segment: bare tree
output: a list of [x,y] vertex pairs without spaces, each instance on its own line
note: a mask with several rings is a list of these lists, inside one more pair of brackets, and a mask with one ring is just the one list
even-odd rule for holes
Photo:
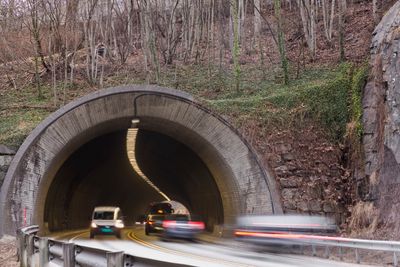
[[50,69],[45,61],[42,46],[40,34],[40,26],[41,22],[39,16],[39,12],[40,2],[37,0],[31,0],[27,2],[30,13],[30,23],[28,23],[28,27],[31,33],[33,40],[35,53],[34,57],[35,73],[35,81],[37,89],[38,99],[43,97],[41,86],[40,76],[42,72],[39,68],[40,63],[41,64],[45,72],[49,72]]
[[160,20],[156,22],[160,37],[160,47],[162,55],[164,59],[164,63],[169,65],[173,63],[173,61],[176,56],[176,50],[181,38],[182,34],[181,29],[177,25],[177,14],[178,10],[179,0],[163,2],[162,3],[161,11],[165,11],[160,13]]
[[86,56],[86,73],[89,83],[94,84],[97,82],[98,68],[98,57],[96,49],[97,20],[93,19],[98,0],[88,0],[84,5],[83,12],[83,16],[84,20],[83,25],[83,30],[85,38],[85,42],[84,42],[87,55]]
[[379,23],[380,19],[380,1],[378,0],[372,0],[372,9],[374,24],[377,25]]
[[338,7],[339,19],[338,23],[339,41],[339,47],[340,61],[344,61],[345,60],[344,41],[344,4],[345,0],[339,0],[338,3]]
[[297,0],[299,8],[301,20],[302,21],[303,29],[307,45],[311,54],[312,58],[315,58],[316,52],[316,27],[315,18],[316,20],[315,13],[315,0]]
[[261,4],[260,0],[254,0],[254,35],[255,37],[259,37],[261,29],[261,16],[259,10],[261,10]]
[[160,74],[160,67],[158,58],[158,54],[156,44],[156,32],[155,34],[156,28],[155,17],[155,13],[157,9],[157,5],[152,5],[152,2],[149,0],[138,1],[138,5],[140,6],[140,11],[142,14],[141,18],[142,30],[142,39],[143,49],[147,50],[145,51],[147,59],[150,59],[151,66],[155,73],[155,79],[158,83]]
[[[331,43],[332,41],[333,24],[334,20],[335,10],[335,0],[330,0],[332,1],[326,0],[321,0],[322,4],[322,9],[324,30],[325,36],[328,42]],[[329,5],[330,7],[330,13],[329,10]]]
[[281,59],[281,66],[283,71],[284,77],[284,84],[288,84],[289,80],[288,69],[288,64],[286,56],[284,35],[282,27],[281,5],[281,0],[274,0],[274,3],[275,15],[277,19],[277,29],[278,41],[279,51]]
[[241,72],[239,62],[240,51],[239,36],[239,11],[238,4],[236,0],[231,0],[231,16],[233,17],[232,22],[233,20],[233,47],[232,56],[234,64],[234,70],[235,84],[236,92],[239,93],[240,91],[240,76]]
[[121,65],[125,63],[129,55],[132,51],[133,47],[133,32],[132,25],[133,15],[132,17],[133,11],[133,1],[125,1],[121,3],[117,3],[113,5],[115,12],[116,16],[115,23],[117,25],[112,27],[115,38],[116,46],[120,61]]

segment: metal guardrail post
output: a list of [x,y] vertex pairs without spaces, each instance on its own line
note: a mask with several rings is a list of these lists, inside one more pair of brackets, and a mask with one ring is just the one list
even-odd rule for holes
[[133,256],[124,254],[124,256],[123,263],[125,267],[129,267],[134,266],[134,264],[135,258]]
[[312,247],[312,256],[316,256],[316,247],[313,243],[311,247]]
[[324,256],[324,258],[329,258],[330,255],[330,251],[329,246],[326,246]]
[[355,249],[356,258],[356,262],[359,264],[361,261],[361,259],[358,248]]
[[63,249],[63,266],[66,267],[75,267],[75,244],[73,243],[65,243],[62,245]]
[[30,234],[28,235],[27,236],[27,244],[26,248],[27,260],[27,267],[31,267],[33,266],[32,261],[32,257],[34,253],[34,235]]
[[393,266],[396,267],[398,266],[398,260],[396,252],[393,252]]
[[300,245],[300,252],[303,256],[304,252],[304,246],[302,245]]
[[123,267],[124,265],[124,253],[121,251],[117,251],[119,252],[108,252],[106,253],[107,259],[107,267]]
[[339,247],[339,257],[342,262],[343,260],[343,254],[342,247]]
[[20,267],[26,267],[27,262],[26,255],[26,235],[21,231],[20,231],[18,239],[19,243],[19,251],[18,256],[20,263]]
[[39,241],[39,266],[47,266],[47,265],[49,262],[49,245],[48,238],[40,238]]

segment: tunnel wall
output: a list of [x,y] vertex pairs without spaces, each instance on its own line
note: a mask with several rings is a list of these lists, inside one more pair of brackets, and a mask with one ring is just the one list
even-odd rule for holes
[[255,154],[247,142],[224,120],[195,102],[190,95],[175,90],[153,86],[126,86],[112,88],[96,92],[71,103],[52,114],[37,127],[28,137],[18,151],[11,164],[1,189],[0,204],[0,234],[14,234],[16,228],[26,224],[38,224],[43,230],[44,207],[50,186],[57,172],[70,155],[80,147],[94,138],[113,132],[130,127],[132,118],[140,118],[140,128],[154,131],[174,138],[194,151],[206,165],[213,176],[220,192],[224,211],[224,223],[233,223],[236,216],[240,214],[263,214],[281,211],[280,204],[273,177],[260,164]]

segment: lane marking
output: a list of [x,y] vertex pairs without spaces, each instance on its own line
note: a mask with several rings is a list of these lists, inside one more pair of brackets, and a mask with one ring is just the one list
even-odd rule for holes
[[188,257],[195,258],[199,260],[206,261],[214,263],[222,264],[230,266],[241,266],[245,267],[254,266],[254,265],[245,264],[241,263],[238,263],[226,260],[213,258],[208,258],[208,257],[195,254],[192,253],[179,251],[159,246],[145,241],[136,236],[134,232],[132,231],[128,233],[127,237],[133,241],[134,241],[144,246],[161,251],[167,253]]
[[76,230],[78,231],[64,232],[63,232],[52,234],[49,235],[50,238],[54,238],[56,240],[62,240],[66,239],[69,240],[68,236],[69,237],[73,237],[77,234],[82,234],[80,233],[88,232],[88,230]]
[[72,242],[76,240],[74,239],[78,239],[77,238],[82,236],[88,233],[90,231],[87,230],[82,233],[77,235],[69,240],[71,242],[72,240]]

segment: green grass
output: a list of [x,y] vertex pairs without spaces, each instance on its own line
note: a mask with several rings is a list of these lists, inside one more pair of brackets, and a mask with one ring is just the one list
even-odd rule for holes
[[[49,115],[49,111],[38,110],[34,110],[17,110],[13,112],[1,120],[0,125],[0,144],[6,144],[13,147],[18,147],[24,140],[29,133],[44,119]],[[1,116],[3,117],[3,113]]]
[[206,101],[211,107],[221,113],[229,114],[241,121],[241,115],[246,115],[245,119],[253,119],[263,122],[264,126],[271,129],[275,126],[281,127],[300,126],[304,119],[310,119],[315,121],[322,125],[331,135],[335,139],[340,139],[344,134],[349,115],[347,104],[347,96],[350,85],[349,66],[342,66],[334,69],[315,69],[305,72],[300,79],[292,81],[286,86],[268,81],[255,82],[253,85],[253,94],[245,94],[234,97],[227,97],[223,99],[214,99]]
[[[230,70],[221,70],[216,66],[182,66],[163,70],[158,84],[164,86],[186,91],[193,95],[201,102],[213,110],[222,115],[228,116],[235,126],[239,127],[248,120],[253,120],[262,125],[264,131],[272,130],[276,127],[301,127],[303,120],[311,120],[325,128],[332,138],[340,141],[344,134],[347,122],[355,116],[360,122],[361,116],[361,96],[360,85],[365,79],[366,71],[352,71],[353,66],[346,64],[333,68],[322,67],[310,69],[303,72],[300,78],[291,80],[289,84],[285,85],[275,82],[274,73],[263,70],[256,66],[247,65],[242,67],[241,92],[235,92],[235,82]],[[38,124],[51,112],[47,109],[0,109],[0,142],[13,146],[18,146],[34,127]],[[32,86],[18,90],[10,90],[0,100],[0,107],[17,106],[54,106],[53,89],[47,85],[42,88],[44,98],[38,100],[36,88]],[[143,74],[126,71],[107,76],[104,82],[104,87],[110,87],[125,84],[146,84],[146,78]],[[69,84],[66,89],[66,103],[97,89],[88,86],[83,82],[79,84]],[[59,96],[57,100],[55,109],[62,105],[63,88],[61,84],[56,88]]]

